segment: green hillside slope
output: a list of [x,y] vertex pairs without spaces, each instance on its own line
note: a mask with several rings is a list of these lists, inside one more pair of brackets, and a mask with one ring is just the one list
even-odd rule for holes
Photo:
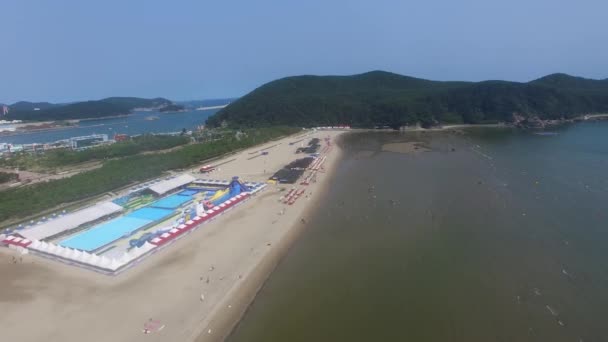
[[446,82],[426,80],[380,71],[376,71],[363,74],[350,76],[300,76],[283,78],[266,84],[239,99],[208,119],[207,124],[217,126],[224,122],[232,126],[290,125],[307,126],[347,124],[363,127],[386,125],[395,127],[418,122],[429,124],[440,122],[451,123],[473,123],[510,122],[515,114],[526,117],[537,116],[543,119],[567,118],[588,113],[608,112],[608,80],[592,80],[560,74],[551,75],[526,83],[499,81],[469,82]]

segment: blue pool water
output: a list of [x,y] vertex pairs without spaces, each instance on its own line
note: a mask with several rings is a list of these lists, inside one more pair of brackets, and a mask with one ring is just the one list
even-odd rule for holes
[[129,200],[129,196],[124,196],[113,200],[112,202],[118,205],[123,206],[127,204]]
[[217,187],[201,187],[194,189],[198,192],[207,191],[214,191],[220,190],[226,187],[224,186],[225,187],[219,186]]
[[196,189],[188,189],[183,191],[179,193],[178,194],[178,195],[183,196],[190,196],[194,195],[200,191]]
[[105,223],[97,226],[89,230],[60,242],[61,246],[87,251],[93,251],[114,241],[148,224],[153,221],[125,216]]
[[147,207],[145,207],[134,211],[125,217],[130,217],[134,218],[143,219],[150,221],[155,221],[160,220],[168,216],[173,213],[173,210]]
[[141,228],[155,221],[157,221],[172,214],[173,210],[166,209],[150,208],[147,207],[134,211],[128,215],[107,222],[94,227],[84,232],[62,241],[58,244],[62,246],[87,251],[91,251],[95,250],[121,238],[126,235],[129,235]]
[[150,207],[161,208],[167,208],[174,209],[187,202],[191,200],[191,196],[182,196],[178,194],[177,194],[162,199],[153,203],[149,205]]

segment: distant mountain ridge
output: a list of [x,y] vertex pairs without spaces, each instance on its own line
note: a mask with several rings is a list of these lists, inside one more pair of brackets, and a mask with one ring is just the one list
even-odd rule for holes
[[57,106],[61,106],[58,104],[54,104],[47,102],[36,102],[20,101],[8,106],[12,110],[17,110],[22,111],[35,110],[37,107],[39,110],[51,108]]
[[526,83],[503,81],[464,82],[456,81],[433,81],[381,71],[374,71],[350,76],[296,76],[284,78],[267,83],[235,101],[207,120],[209,126],[218,126],[224,122],[233,126],[291,125],[306,126],[348,124],[363,127],[382,125],[397,127],[418,122],[429,125],[437,123],[482,123],[511,122],[516,117],[550,119],[570,118],[580,115],[599,112],[608,113],[608,79],[596,80],[561,74],[552,74]]
[[608,90],[608,78],[601,80],[589,79],[580,77],[572,76],[562,73],[556,73],[531,81],[531,84],[548,86],[553,87],[565,89],[595,89]]
[[24,101],[18,102],[9,106],[9,113],[3,117],[3,119],[14,120],[14,119],[35,121],[97,118],[128,114],[134,109],[139,108],[159,108],[175,104],[171,101],[164,98],[158,98],[148,99],[133,97],[111,97],[100,100],[87,101],[64,104],[54,104],[46,102],[40,102],[36,103]]

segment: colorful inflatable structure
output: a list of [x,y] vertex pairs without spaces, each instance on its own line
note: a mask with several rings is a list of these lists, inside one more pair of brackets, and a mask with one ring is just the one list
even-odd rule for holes
[[[183,207],[181,217],[171,226],[158,229],[153,232],[146,232],[138,238],[133,237],[129,241],[129,248],[121,254],[114,251],[105,255],[105,251],[100,255],[95,253],[75,248],[66,247],[59,244],[38,240],[30,240],[17,235],[0,236],[0,246],[6,246],[23,253],[28,250],[34,254],[72,265],[109,275],[115,275],[137,264],[139,260],[168,245],[198,228],[203,224],[212,220],[232,209],[266,187],[265,183],[250,183],[244,184],[239,181],[237,177],[233,177],[232,181],[225,181],[203,180],[202,184],[209,184],[214,186],[213,196],[220,192],[214,206],[199,213],[199,208],[202,204],[196,203],[189,207]],[[292,197],[299,195],[296,190]]]
[[238,177],[236,175],[229,184],[228,187],[222,190],[218,190],[207,202],[207,206],[208,208],[216,206],[242,193],[252,191],[249,187],[240,182]]
[[129,244],[131,248],[136,248],[141,247],[147,242],[171,230],[169,229],[160,229],[153,232],[148,232],[143,234],[140,238],[134,239],[129,240]]

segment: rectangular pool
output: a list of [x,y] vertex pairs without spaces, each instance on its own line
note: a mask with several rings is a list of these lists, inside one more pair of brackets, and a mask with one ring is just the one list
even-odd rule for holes
[[130,233],[148,224],[153,221],[129,217],[121,217],[116,219],[106,222],[65,240],[61,241],[59,245],[66,247],[87,251],[93,251],[114,241],[119,239],[125,235]]
[[189,196],[185,196],[177,194],[162,199],[155,202],[149,205],[150,207],[161,208],[166,208],[173,209],[177,208],[183,204],[193,199]]
[[66,247],[73,248],[90,252],[96,250],[113,242],[123,237],[131,234],[141,228],[155,221],[157,221],[170,215],[174,212],[173,210],[153,208],[142,208],[122,217],[117,218],[101,224],[74,236],[60,242],[59,245]]
[[182,191],[177,195],[186,196],[192,196],[199,192],[198,190],[194,189],[187,189]]
[[136,210],[125,216],[125,217],[129,217],[148,220],[151,221],[157,221],[162,219],[172,214],[174,211],[170,209],[154,208],[149,207],[146,207]]

